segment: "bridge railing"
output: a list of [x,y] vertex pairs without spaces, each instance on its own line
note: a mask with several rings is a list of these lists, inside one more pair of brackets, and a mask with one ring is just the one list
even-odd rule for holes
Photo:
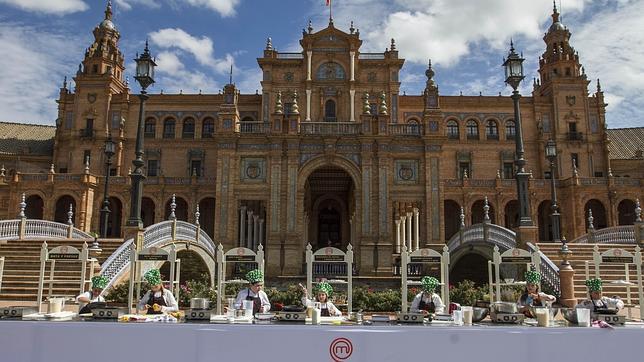
[[637,244],[634,225],[626,225],[624,226],[620,226],[610,227],[598,230],[590,229],[588,233],[581,236],[569,242],[571,243],[578,243],[583,244],[587,243],[592,244],[596,243],[603,244]]
[[71,224],[64,224],[52,221],[31,219],[21,218],[23,219],[3,220],[0,221],[0,240],[23,239],[38,239],[42,238],[55,239],[93,239],[93,235],[76,228]]

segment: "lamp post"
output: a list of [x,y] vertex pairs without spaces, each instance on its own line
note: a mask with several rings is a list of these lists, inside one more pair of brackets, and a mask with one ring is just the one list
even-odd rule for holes
[[146,40],[146,45],[143,53],[135,59],[136,63],[136,74],[135,78],[142,88],[139,96],[140,100],[140,106],[137,133],[136,141],[135,158],[132,162],[134,169],[130,174],[132,186],[130,215],[127,224],[129,226],[142,227],[141,208],[143,189],[143,182],[145,178],[143,171],[144,162],[143,158],[144,150],[143,139],[144,127],[144,108],[145,102],[149,97],[146,90],[150,85],[154,84],[154,69],[156,64],[149,51],[148,43]]
[[528,180],[530,175],[525,169],[526,164],[524,146],[522,135],[522,128],[519,101],[521,97],[518,88],[521,82],[524,78],[523,71],[523,63],[525,59],[518,55],[515,50],[512,41],[508,59],[504,59],[503,67],[505,68],[506,83],[514,89],[511,97],[514,103],[514,115],[516,123],[515,152],[515,157],[517,188],[520,212],[519,226],[533,226],[532,219],[530,213],[530,205],[528,195]]
[[557,201],[556,187],[555,182],[555,164],[557,155],[556,144],[552,139],[547,141],[545,149],[546,157],[550,161],[551,195],[551,206],[552,214],[551,212],[552,233],[554,242],[560,242],[560,214],[558,210],[559,209]]
[[112,158],[115,153],[115,143],[112,141],[111,132],[105,142],[104,149],[104,153],[106,157],[105,163],[106,167],[105,172],[104,198],[103,199],[102,208],[100,212],[101,220],[100,230],[102,239],[107,237],[108,221],[110,212],[109,205],[110,207],[109,196],[109,184],[110,170],[112,163]]

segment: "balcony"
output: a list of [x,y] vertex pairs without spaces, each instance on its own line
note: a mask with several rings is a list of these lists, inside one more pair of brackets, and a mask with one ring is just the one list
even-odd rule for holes
[[304,57],[302,53],[278,53],[277,55],[277,59],[304,59]]
[[360,53],[358,59],[361,60],[384,60],[385,58],[385,54],[383,53]]
[[400,136],[421,136],[422,134],[421,130],[423,126],[415,124],[389,124],[388,129],[389,135]]
[[300,125],[300,133],[306,135],[355,135],[360,134],[362,124],[354,122],[302,122]]
[[80,138],[91,138],[91,139],[95,138],[96,134],[96,129],[86,128],[85,129],[81,129],[79,130],[79,134]]
[[583,139],[583,133],[579,132],[568,132],[567,135],[567,140],[572,141],[582,141]]
[[499,140],[499,135],[497,134],[487,134],[486,137],[487,140]]
[[270,132],[270,124],[266,122],[258,121],[260,122],[238,122],[239,132],[243,134],[264,134]]

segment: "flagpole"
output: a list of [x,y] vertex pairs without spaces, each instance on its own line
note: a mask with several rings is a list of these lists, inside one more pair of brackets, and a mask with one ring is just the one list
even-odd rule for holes
[[329,0],[329,10],[330,12],[329,21],[331,24],[333,20],[332,17],[332,7],[333,1],[331,0]]

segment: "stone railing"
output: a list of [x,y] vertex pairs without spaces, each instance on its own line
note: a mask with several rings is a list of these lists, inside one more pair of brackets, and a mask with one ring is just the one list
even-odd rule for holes
[[385,58],[385,54],[383,53],[360,53],[358,57],[359,60],[384,60]]
[[38,239],[42,238],[49,239],[83,239],[90,240],[94,237],[88,233],[76,228],[72,225],[43,220],[28,219],[5,220],[0,221],[0,240],[7,240],[20,238],[29,239]]
[[277,59],[304,59],[304,55],[301,53],[290,53],[286,52],[284,53],[277,53]]
[[592,230],[588,233],[569,242],[572,243],[584,243],[592,244],[596,243],[601,244],[636,244],[635,229],[633,225],[626,225],[624,226],[620,226],[610,227],[598,230]]
[[[161,246],[173,241],[193,242],[204,250],[215,259],[216,252],[216,245],[204,230],[200,230],[197,237],[197,226],[183,221],[171,220],[152,225],[144,230],[143,243],[143,248],[147,248],[155,246]],[[132,250],[134,244],[133,239],[129,239],[123,244],[103,263],[101,273],[110,280],[106,289],[113,285],[120,275],[129,267]]]
[[389,135],[415,136],[422,136],[422,126],[414,124],[389,124],[388,129]]
[[270,132],[271,128],[270,123],[261,121],[259,122],[238,122],[239,129],[240,133],[245,134],[264,134]]
[[360,123],[352,122],[302,122],[300,125],[300,133],[307,135],[355,135],[360,134],[362,125]]

